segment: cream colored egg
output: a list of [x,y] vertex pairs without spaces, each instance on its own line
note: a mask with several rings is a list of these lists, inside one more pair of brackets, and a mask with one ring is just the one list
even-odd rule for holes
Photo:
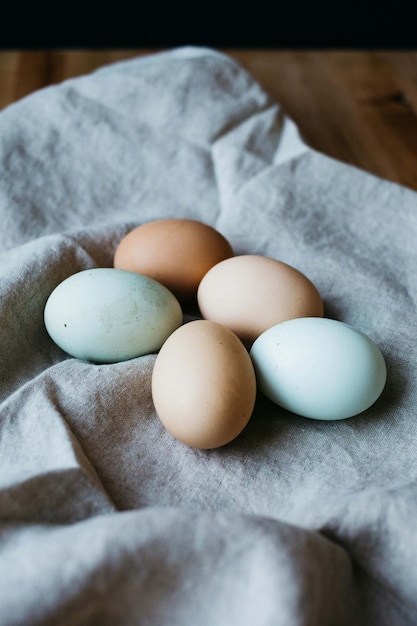
[[175,438],[189,446],[202,449],[216,448],[225,445],[237,437],[246,426],[252,414],[256,397],[256,380],[254,368],[249,355],[242,343],[232,331],[215,322],[204,320],[196,320],[181,326],[167,339],[156,358],[152,378],[152,397],[157,414],[165,427]]
[[275,259],[258,255],[240,255],[222,261],[209,270],[200,283],[197,294],[199,308],[203,317],[225,325],[238,335],[245,345],[250,346],[262,332],[277,324],[290,319],[304,317],[323,317],[323,302],[315,285],[302,273],[294,267]]

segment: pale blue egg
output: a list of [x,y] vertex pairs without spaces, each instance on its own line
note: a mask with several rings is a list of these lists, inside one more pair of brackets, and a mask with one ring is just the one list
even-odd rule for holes
[[326,318],[311,317],[294,319],[283,322],[267,330],[259,336],[252,346],[250,353],[256,373],[258,388],[271,400],[278,405],[298,415],[319,420],[338,420],[351,417],[363,412],[376,402],[383,390],[386,382],[387,373],[385,361],[379,348],[367,335],[345,323]]
[[98,268],[79,272],[67,278],[56,287],[50,295],[45,305],[44,318],[46,328],[53,341],[67,353],[77,358],[98,363],[108,363],[122,361],[143,355],[157,352],[171,333],[182,324],[183,318],[181,307],[177,299],[165,286],[146,276],[133,272],[111,268]]

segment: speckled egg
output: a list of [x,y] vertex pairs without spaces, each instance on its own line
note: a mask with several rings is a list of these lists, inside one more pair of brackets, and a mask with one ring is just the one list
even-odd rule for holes
[[150,278],[136,273],[112,268],[97,268],[82,271],[70,276],[58,285],[49,296],[44,309],[44,320],[47,331],[56,344],[66,352],[77,358],[99,363],[107,363],[125,360],[157,351],[170,334],[182,324],[183,318],[181,307],[174,295],[164,286]]

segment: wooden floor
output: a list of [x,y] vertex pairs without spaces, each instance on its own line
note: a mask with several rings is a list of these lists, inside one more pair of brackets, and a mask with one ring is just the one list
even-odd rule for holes
[[[271,94],[297,124],[305,140],[316,149],[385,178],[417,190],[417,51],[370,51],[238,50],[222,50],[238,60]],[[0,109],[33,91],[68,78],[87,73],[102,65],[144,54],[151,54],[157,50],[119,50],[0,51]]]

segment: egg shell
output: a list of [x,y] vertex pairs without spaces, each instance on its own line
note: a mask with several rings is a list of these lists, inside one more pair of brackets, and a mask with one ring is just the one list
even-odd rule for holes
[[323,317],[323,302],[315,285],[302,273],[294,267],[275,259],[258,255],[238,255],[218,263],[209,270],[200,283],[197,294],[198,305],[203,317],[230,327],[249,348],[262,332],[275,325],[289,319],[313,316]]
[[203,449],[217,448],[230,442],[240,434],[247,424],[253,412],[256,396],[256,381],[254,369],[247,350],[232,331],[214,322],[203,320],[197,320],[185,324],[171,335],[164,344],[157,356],[152,375],[152,397],[157,414],[165,427],[175,438],[191,447]]
[[134,229],[123,238],[116,249],[113,263],[114,267],[144,274],[160,282],[170,289],[181,302],[187,302],[196,299],[197,288],[203,276],[215,264],[233,255],[233,249],[225,237],[214,228],[197,220],[181,218],[169,218],[149,222]]
[[284,322],[265,331],[253,344],[250,353],[256,372],[258,387],[267,397],[278,405],[301,416],[319,420],[340,420],[360,414],[374,404],[384,389],[387,375],[386,365],[381,352],[377,346],[367,335],[345,323],[325,318],[300,318]]
[[44,320],[47,331],[56,344],[69,354],[79,359],[102,363],[121,361],[157,351],[169,335],[182,324],[183,318],[181,307],[174,295],[162,285],[146,276],[112,268],[97,268],[82,271],[70,276],[58,285],[49,296],[44,309]]

